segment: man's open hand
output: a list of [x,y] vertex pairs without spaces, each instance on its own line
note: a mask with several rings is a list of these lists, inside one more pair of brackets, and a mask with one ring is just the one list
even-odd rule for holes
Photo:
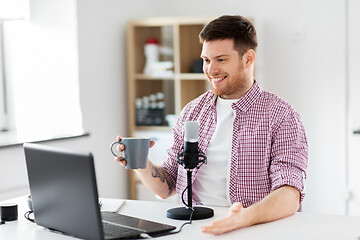
[[238,202],[233,204],[232,205],[229,210],[228,216],[226,218],[212,222],[211,224],[206,226],[202,226],[202,230],[204,233],[208,233],[212,234],[217,235],[227,232],[232,231],[239,228],[246,227],[251,225],[247,216],[247,212],[245,208],[243,208],[242,204]]

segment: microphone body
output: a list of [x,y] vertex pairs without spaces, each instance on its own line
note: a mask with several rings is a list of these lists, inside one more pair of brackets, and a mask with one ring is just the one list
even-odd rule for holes
[[193,169],[197,167],[199,162],[199,152],[198,145],[199,127],[198,123],[193,121],[188,121],[186,122],[185,123],[185,128],[184,145],[183,160],[183,164],[185,169]]
[[199,155],[198,146],[198,142],[185,142],[184,147],[184,168],[187,169],[193,169],[197,167],[198,163]]

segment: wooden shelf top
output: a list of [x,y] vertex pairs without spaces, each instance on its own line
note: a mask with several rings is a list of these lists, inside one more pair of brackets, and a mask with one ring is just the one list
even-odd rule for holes
[[140,74],[135,74],[135,79],[142,80],[173,80],[176,78],[180,79],[181,80],[207,80],[206,76],[202,73],[185,73],[175,74],[167,76],[163,76],[159,75],[159,76],[154,75],[154,76],[146,74],[138,73]]
[[163,80],[174,80],[174,78],[175,74],[164,76],[166,75],[161,76],[163,75],[153,75],[138,73],[140,74],[135,74],[135,78],[141,80],[160,80],[158,79]]
[[180,77],[181,80],[207,80],[207,78],[205,74],[201,73],[181,73],[179,77]]
[[172,129],[168,126],[135,126],[135,131],[171,131]]
[[161,27],[161,26],[182,25],[200,25],[205,24],[211,21],[215,17],[158,17],[154,18],[150,18],[133,20],[129,21],[129,25],[138,26],[152,26],[156,27],[157,26]]

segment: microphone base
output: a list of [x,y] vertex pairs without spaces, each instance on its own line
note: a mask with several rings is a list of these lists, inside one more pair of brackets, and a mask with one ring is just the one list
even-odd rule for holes
[[[188,208],[184,207],[177,207],[179,208],[175,208],[167,210],[167,217],[172,219],[181,220],[190,220],[190,216],[192,212],[192,210]],[[214,212],[213,209],[208,208],[204,207],[194,207],[194,212],[192,216],[192,220],[198,220],[210,218],[214,216]]]

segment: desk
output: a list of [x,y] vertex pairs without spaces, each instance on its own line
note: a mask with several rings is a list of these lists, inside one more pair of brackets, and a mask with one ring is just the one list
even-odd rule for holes
[[[173,235],[161,237],[155,239],[221,239],[225,239],[280,240],[278,239],[305,240],[313,239],[320,240],[357,240],[360,235],[360,217],[318,214],[302,212],[294,214],[293,216],[269,223],[261,224],[238,230],[218,236],[211,235],[202,233],[200,229],[202,225],[207,224],[214,220],[224,218],[227,214],[228,208],[222,207],[213,207],[215,214],[213,218],[193,221],[192,225],[185,225],[180,233]],[[30,240],[46,240],[50,239],[59,240],[65,239],[69,240],[75,238],[51,232],[38,225],[31,223],[22,216],[27,211],[26,196],[5,201],[0,203],[17,203],[18,207],[19,217],[17,221],[9,222],[0,226],[0,240],[21,240],[25,239]],[[168,224],[180,227],[185,221],[174,220],[166,218],[166,210],[178,206],[177,204],[165,202],[157,202],[126,200],[119,211],[120,213]],[[101,199],[105,208],[108,201],[114,201],[114,199]]]

